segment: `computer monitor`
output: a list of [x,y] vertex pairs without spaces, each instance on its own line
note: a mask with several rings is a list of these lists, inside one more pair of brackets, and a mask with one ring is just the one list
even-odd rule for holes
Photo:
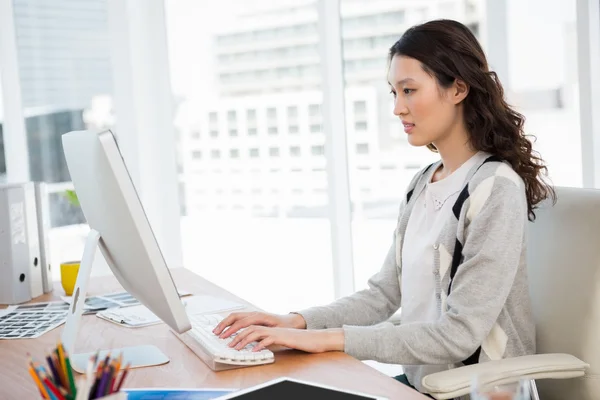
[[[114,275],[125,290],[131,294],[176,332],[183,333],[192,327],[157,241],[154,235],[113,133],[109,130],[99,132],[89,131],[72,131],[61,136],[67,164],[80,205],[90,229],[90,236],[86,244],[73,297],[73,305],[63,332],[63,340],[69,351],[73,352],[92,262],[97,245]],[[135,367],[136,357],[140,357],[140,365],[152,364],[149,349],[132,349],[128,354],[124,348],[124,358],[130,357]],[[153,363],[158,363],[158,352]],[[77,356],[73,354],[72,359],[78,360]]]

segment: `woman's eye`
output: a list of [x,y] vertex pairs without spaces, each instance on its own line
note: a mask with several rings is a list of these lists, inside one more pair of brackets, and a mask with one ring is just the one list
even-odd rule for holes
[[415,91],[414,90],[414,89],[403,89],[403,93],[405,94],[409,94]]
[[390,90],[390,92],[395,98],[397,94],[396,93],[394,90]]

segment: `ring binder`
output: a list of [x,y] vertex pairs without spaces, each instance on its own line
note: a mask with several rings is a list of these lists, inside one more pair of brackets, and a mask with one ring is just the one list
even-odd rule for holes
[[0,304],[16,304],[25,302],[43,294],[42,274],[40,260],[38,229],[36,210],[35,186],[32,182],[18,184],[9,184],[0,186]]

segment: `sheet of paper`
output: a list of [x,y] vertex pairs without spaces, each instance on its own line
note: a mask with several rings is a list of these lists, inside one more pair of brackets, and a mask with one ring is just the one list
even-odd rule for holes
[[161,323],[162,321],[147,308],[142,305],[122,308],[116,308],[100,311],[96,314],[98,317],[118,324],[133,328],[147,326]]
[[[148,326],[161,323],[163,322],[146,307],[142,305],[122,308],[112,308],[107,310],[99,311],[96,315],[100,318],[128,327],[134,328]],[[193,296],[182,299],[184,305],[188,314],[210,314],[230,311],[243,308],[241,304],[227,300],[207,295],[201,295],[199,296]]]
[[65,322],[68,311],[69,305],[57,300],[56,302],[45,302],[11,306],[4,310],[0,310],[0,339],[31,339],[36,338],[53,329],[61,325]]

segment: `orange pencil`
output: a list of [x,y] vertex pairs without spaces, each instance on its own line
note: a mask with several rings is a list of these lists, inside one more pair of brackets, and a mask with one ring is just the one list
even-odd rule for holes
[[44,399],[50,399],[50,397],[36,372],[32,364],[30,362],[29,371],[29,372],[41,393]]

